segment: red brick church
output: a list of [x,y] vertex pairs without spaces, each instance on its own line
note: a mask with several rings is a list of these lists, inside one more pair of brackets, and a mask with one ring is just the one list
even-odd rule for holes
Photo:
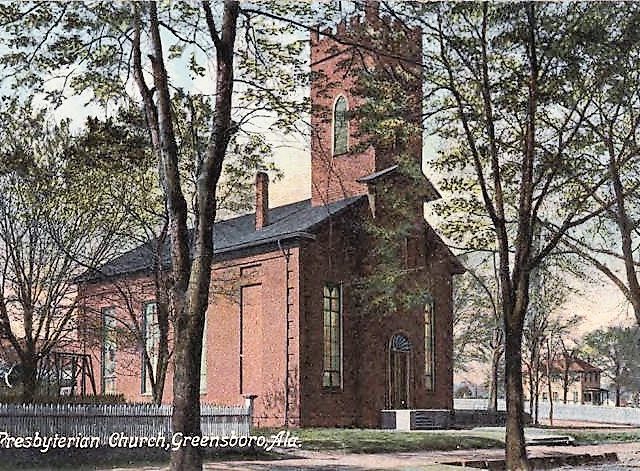
[[[452,277],[463,269],[424,218],[423,203],[439,198],[438,192],[422,174],[420,192],[406,185],[392,149],[366,145],[349,113],[366,99],[355,91],[360,66],[344,69],[343,64],[357,56],[368,67],[389,63],[388,54],[381,58],[373,51],[363,52],[323,35],[313,34],[311,39],[312,99],[311,198],[271,209],[268,202],[268,176],[260,173],[256,179],[256,212],[216,223],[215,228],[215,256],[211,298],[206,320],[201,395],[202,403],[241,404],[245,395],[256,395],[254,414],[257,425],[342,426],[377,427],[382,409],[452,409]],[[100,269],[101,275],[85,280],[79,289],[86,315],[101,316],[102,346],[92,353],[99,366],[98,388],[104,392],[123,393],[129,401],[149,401],[150,392],[140,353],[120,348],[117,337],[105,335],[125,309],[117,297],[116,282],[136,287],[136,299],[128,306],[140,315],[141,324],[151,325],[155,307],[149,247],[145,245],[126,253]],[[381,188],[391,188],[396,196],[411,201],[412,233],[403,239],[404,267],[422,294],[420,305],[394,312],[377,312],[355,294],[359,282],[371,274],[375,232],[366,229],[368,224],[393,225],[387,215],[389,192]],[[375,12],[368,12],[365,19],[354,18],[338,27],[335,38],[354,38],[365,24],[388,29]],[[399,47],[410,61],[421,59],[420,33],[416,30],[413,42]],[[422,134],[411,135],[410,157],[421,164]],[[406,97],[414,100],[419,120],[421,83],[414,81]],[[170,368],[163,400],[170,403],[172,389]],[[152,328],[147,328],[147,340],[153,340]],[[224,289],[213,289],[213,283],[222,284]]]

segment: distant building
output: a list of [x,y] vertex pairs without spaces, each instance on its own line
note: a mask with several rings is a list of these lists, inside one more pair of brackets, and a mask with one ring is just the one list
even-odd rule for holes
[[[608,390],[601,388],[601,369],[592,365],[585,361],[575,357],[553,362],[550,373],[551,379],[551,391],[553,402],[564,402],[566,388],[566,403],[600,405],[608,399]],[[545,378],[541,383],[540,392],[540,397],[541,401],[549,401],[549,396],[548,386]]]
[[474,382],[467,380],[462,381],[454,384],[454,394],[455,398],[461,398],[468,399],[472,398],[476,399],[481,398],[487,398],[489,394],[488,390],[483,384]]

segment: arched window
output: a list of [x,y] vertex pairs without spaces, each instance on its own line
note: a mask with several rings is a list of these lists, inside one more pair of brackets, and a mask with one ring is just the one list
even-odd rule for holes
[[401,352],[410,352],[411,348],[411,344],[407,337],[401,334],[395,334],[392,338],[390,343],[390,347],[392,351]]
[[339,96],[334,105],[333,124],[333,137],[334,139],[333,154],[337,155],[345,153],[348,151],[348,137],[347,102],[344,96]]

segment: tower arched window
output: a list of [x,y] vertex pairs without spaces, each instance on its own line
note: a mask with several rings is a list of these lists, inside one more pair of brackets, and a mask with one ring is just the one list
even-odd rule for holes
[[333,154],[337,155],[345,153],[348,151],[348,121],[347,116],[348,110],[347,101],[344,96],[339,96],[336,101],[334,106],[333,121]]

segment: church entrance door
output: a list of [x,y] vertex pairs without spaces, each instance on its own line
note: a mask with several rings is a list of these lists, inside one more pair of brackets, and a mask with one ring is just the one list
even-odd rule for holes
[[410,398],[411,370],[410,366],[411,348],[411,344],[406,336],[400,334],[396,334],[391,337],[389,345],[388,376],[388,398],[389,402],[388,407],[391,409],[406,409],[410,407]]

